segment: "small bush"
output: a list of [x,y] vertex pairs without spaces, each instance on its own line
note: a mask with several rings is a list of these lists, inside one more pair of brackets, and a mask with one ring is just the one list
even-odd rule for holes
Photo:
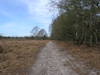
[[2,46],[0,46],[0,53],[3,53],[4,49],[3,50]]

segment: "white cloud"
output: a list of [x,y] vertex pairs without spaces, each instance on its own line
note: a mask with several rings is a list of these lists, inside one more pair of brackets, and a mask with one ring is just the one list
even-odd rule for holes
[[28,11],[31,15],[35,15],[33,14],[41,16],[45,16],[45,14],[48,14],[49,10],[48,12],[48,8],[47,10],[49,0],[21,0],[21,2],[25,4],[27,7]]
[[[51,16],[52,18],[52,14],[49,10],[49,1],[51,0],[21,0],[21,2],[25,5],[30,16],[31,19],[32,17],[33,21],[37,21],[40,25],[41,24],[42,29],[43,28],[47,30],[45,31],[49,31],[49,26],[52,20]],[[42,26],[43,26],[43,27],[42,28]]]

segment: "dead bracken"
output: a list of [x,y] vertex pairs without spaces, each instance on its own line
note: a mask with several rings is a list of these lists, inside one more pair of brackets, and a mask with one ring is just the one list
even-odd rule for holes
[[20,70],[23,69],[28,68],[34,63],[35,59],[40,47],[42,47],[48,42],[46,41],[42,41],[28,40],[5,40],[5,44],[2,44],[2,48],[0,45],[0,75],[10,75],[8,74],[13,75],[13,72],[16,72],[19,68]]

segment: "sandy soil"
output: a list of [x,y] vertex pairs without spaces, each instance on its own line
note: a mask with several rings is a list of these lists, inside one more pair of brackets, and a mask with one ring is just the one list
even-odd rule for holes
[[38,56],[38,60],[36,62],[33,66],[31,71],[29,75],[79,75],[71,69],[70,66],[65,67],[64,65],[65,59],[65,58],[59,51],[59,50],[54,43],[50,42],[49,42],[43,50],[42,48],[42,50]]

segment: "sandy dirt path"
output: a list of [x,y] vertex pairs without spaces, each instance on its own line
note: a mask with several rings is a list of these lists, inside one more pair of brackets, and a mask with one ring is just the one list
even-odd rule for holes
[[33,65],[32,70],[31,70],[29,75],[78,75],[70,66],[70,65],[66,67],[65,65],[64,67],[65,60],[66,62],[66,57],[61,53],[60,53],[59,49],[53,42],[49,42],[45,47],[45,48],[42,49],[38,56],[36,63]]

